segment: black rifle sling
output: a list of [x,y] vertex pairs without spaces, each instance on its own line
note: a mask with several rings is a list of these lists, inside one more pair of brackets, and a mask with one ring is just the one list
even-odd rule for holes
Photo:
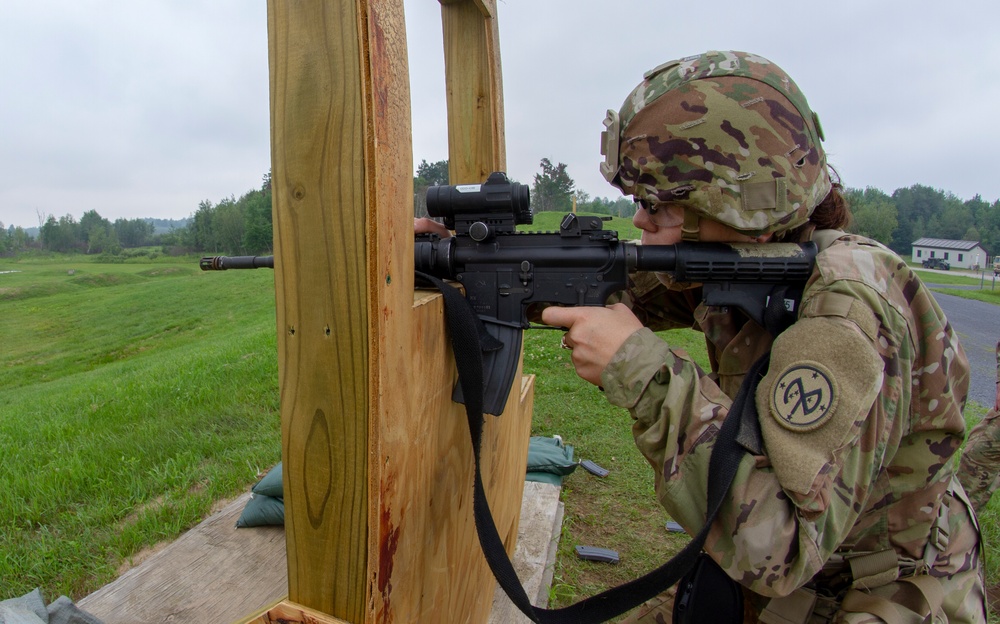
[[645,602],[677,583],[694,565],[746,451],[736,440],[741,420],[748,419],[756,427],[757,415],[754,397],[756,387],[768,367],[769,354],[765,354],[750,369],[716,438],[710,461],[706,523],[684,548],[667,563],[639,578],[561,609],[542,609],[532,605],[507,555],[490,511],[481,476],[480,451],[484,419],[482,408],[483,380],[479,325],[481,321],[459,290],[436,278],[418,272],[417,276],[430,282],[442,292],[459,378],[466,400],[465,404],[475,460],[473,508],[475,522],[482,550],[497,581],[515,605],[532,621],[541,624],[593,624],[604,622]]

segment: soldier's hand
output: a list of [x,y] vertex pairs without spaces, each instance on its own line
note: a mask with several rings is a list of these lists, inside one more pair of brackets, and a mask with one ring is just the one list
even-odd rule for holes
[[443,238],[451,237],[451,232],[442,224],[429,218],[424,217],[420,218],[414,218],[414,230],[415,234],[433,233],[437,234]]
[[601,374],[621,346],[633,332],[644,327],[627,306],[619,303],[606,307],[548,307],[542,313],[542,320],[546,325],[569,328],[563,339],[563,345],[572,351],[572,361],[579,376],[594,385],[601,385]]

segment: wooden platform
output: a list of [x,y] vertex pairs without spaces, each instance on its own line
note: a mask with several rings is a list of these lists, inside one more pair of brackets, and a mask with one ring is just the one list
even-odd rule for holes
[[[119,579],[77,602],[78,606],[109,624],[163,624],[174,622],[214,624],[245,621],[283,599],[287,593],[287,570],[284,529],[280,527],[235,528],[236,521],[249,497],[249,492],[235,500],[159,552],[122,575]],[[538,606],[546,605],[562,518],[562,506],[559,500],[559,487],[530,482],[525,484],[514,564],[528,594]],[[498,624],[528,622],[498,588],[489,622]]]

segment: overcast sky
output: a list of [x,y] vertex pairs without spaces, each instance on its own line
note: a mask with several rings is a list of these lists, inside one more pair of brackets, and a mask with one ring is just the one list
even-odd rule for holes
[[[542,157],[567,164],[570,176],[591,196],[618,197],[599,174],[599,136],[607,108],[618,108],[645,71],[667,60],[712,49],[736,49],[757,53],[779,64],[797,81],[824,124],[828,156],[848,186],[886,191],[921,183],[967,199],[977,194],[991,202],[1000,198],[1000,176],[994,171],[1000,136],[1000,1],[846,0],[824,3],[776,0],[769,3],[609,0],[499,0],[499,12],[509,175],[530,185]],[[266,9],[264,0],[7,0],[0,21],[0,223],[36,227],[40,216],[81,215],[91,208],[107,218],[185,218],[204,200],[217,201],[258,187],[270,165]],[[410,54],[415,163],[447,159],[447,138],[439,3],[432,0],[404,0]]]

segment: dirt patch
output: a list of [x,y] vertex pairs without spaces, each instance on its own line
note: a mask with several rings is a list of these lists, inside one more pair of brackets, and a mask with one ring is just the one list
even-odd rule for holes
[[153,556],[166,548],[172,541],[163,541],[151,546],[144,548],[130,557],[123,561],[117,570],[117,575],[120,576],[131,569],[138,566]]
[[[123,560],[117,569],[117,576],[120,576],[131,569],[137,567],[169,546],[175,540],[171,539],[159,542],[144,548]],[[135,522],[143,512],[164,506],[164,497],[159,497],[156,499],[148,502],[130,514],[122,523]],[[204,520],[222,510],[238,498],[237,496],[232,498],[219,500],[214,503],[203,519]],[[193,493],[203,491],[205,486],[199,483],[192,487],[189,491]]]

